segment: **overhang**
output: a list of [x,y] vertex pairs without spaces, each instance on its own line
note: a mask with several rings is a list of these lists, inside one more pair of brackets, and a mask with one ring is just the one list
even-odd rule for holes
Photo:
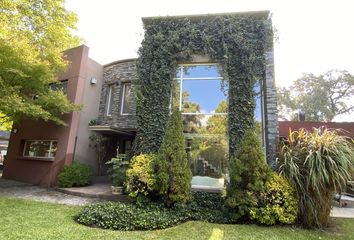
[[135,136],[136,130],[134,129],[123,128],[119,128],[111,126],[105,125],[92,125],[94,126],[89,126],[88,129],[90,131],[94,131],[102,133],[104,133],[112,135],[120,135],[131,136]]

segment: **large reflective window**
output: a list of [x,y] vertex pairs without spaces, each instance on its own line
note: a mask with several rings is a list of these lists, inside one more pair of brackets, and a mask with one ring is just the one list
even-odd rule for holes
[[228,104],[227,91],[227,87],[219,72],[218,65],[214,64],[206,64],[204,65],[181,65],[178,69],[174,84],[172,98],[172,105],[178,107],[181,111],[183,116],[184,130],[187,146],[187,154],[193,174],[192,187],[200,189],[216,189],[224,187],[224,180],[223,176],[227,173],[228,148],[227,133],[227,108]]
[[[221,76],[217,64],[206,64],[202,65],[180,65],[173,83],[173,88],[171,101],[171,105],[180,109],[182,113],[187,147],[187,154],[193,174],[192,187],[202,189],[216,189],[224,187],[224,177],[228,175],[228,138],[227,132],[228,126],[227,122],[228,104],[228,88],[227,83]],[[255,95],[255,113],[254,111],[256,130],[262,140],[263,134],[262,118],[263,114],[262,101],[262,86],[258,80],[254,87]]]

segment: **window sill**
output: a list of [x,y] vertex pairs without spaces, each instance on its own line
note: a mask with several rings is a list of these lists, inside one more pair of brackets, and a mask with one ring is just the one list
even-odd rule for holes
[[19,160],[23,160],[38,161],[53,162],[54,162],[55,158],[53,157],[30,157],[20,156],[16,158]]

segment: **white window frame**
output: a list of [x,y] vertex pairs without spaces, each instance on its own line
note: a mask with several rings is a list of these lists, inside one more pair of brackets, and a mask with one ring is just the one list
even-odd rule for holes
[[[184,67],[193,66],[217,66],[220,64],[216,63],[192,63],[188,64],[180,64],[178,65],[178,69],[180,72],[180,76],[175,78],[174,79],[174,80],[179,82],[180,86],[179,106],[178,107],[182,115],[226,115],[229,113],[186,113],[182,112],[183,85],[183,81],[186,80],[212,80],[210,81],[217,80],[222,80],[225,78],[221,77],[190,77],[184,78],[183,75],[183,69]],[[227,97],[227,102],[228,100],[228,95]]]
[[111,112],[110,114],[111,105],[113,101],[111,100],[114,100],[110,98],[112,98],[113,85],[109,85],[108,96],[106,107],[106,116],[112,116]]
[[126,86],[129,85],[130,85],[130,89],[132,87],[132,83],[130,82],[126,82],[122,83],[123,88],[122,86],[121,104],[120,109],[120,115],[133,115],[130,113],[123,113],[124,105],[124,101],[126,90]]
[[[58,141],[57,140],[47,139],[27,139],[26,141],[25,139],[25,144],[23,149],[23,153],[22,155],[23,157],[34,158],[41,158],[46,159],[51,158],[55,158],[55,156],[52,156],[52,147],[54,142],[56,142],[58,145]],[[48,157],[44,156],[45,157],[41,156],[33,156],[25,155],[26,149],[28,142],[29,142],[33,141],[31,142],[40,141],[44,142],[45,141],[50,142],[49,151],[49,155]]]

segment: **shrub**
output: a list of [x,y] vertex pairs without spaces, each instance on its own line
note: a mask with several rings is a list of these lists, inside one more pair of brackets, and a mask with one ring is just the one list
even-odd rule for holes
[[111,202],[105,203],[100,203],[86,206],[75,216],[75,220],[80,223],[89,226],[118,230],[149,230],[162,229],[173,226],[191,220],[196,220],[212,222],[225,223],[231,222],[225,217],[225,215],[222,209],[222,199],[219,193],[200,193],[198,192],[193,194],[193,201],[187,205],[183,204],[176,204],[172,207],[168,208],[164,205],[150,202],[146,202],[142,205],[127,203],[128,204]]
[[121,186],[125,183],[126,177],[126,173],[129,163],[129,162],[125,160],[126,158],[125,154],[117,154],[117,156],[109,161],[105,163],[111,165],[110,170],[109,168],[110,177],[112,178],[112,182],[113,186],[117,186],[115,187]]
[[165,208],[159,205],[150,203],[143,206],[133,204],[129,204],[108,202],[85,206],[75,218],[80,223],[89,226],[93,226],[107,229],[122,230],[147,230],[162,229],[187,221],[189,215],[171,209]]
[[227,189],[226,205],[229,209],[233,219],[237,220],[246,221],[250,220],[250,213],[251,209],[257,207],[260,194],[265,191],[265,183],[270,177],[271,171],[267,164],[264,152],[262,148],[260,140],[253,130],[247,130],[234,155],[231,159],[230,168],[230,182]]
[[127,190],[130,196],[134,198],[139,197],[139,195],[146,196],[150,196],[156,192],[156,178],[154,170],[154,165],[156,160],[156,154],[142,154],[132,158],[129,168],[127,171],[127,180],[126,184],[127,186]]
[[58,183],[59,187],[62,187],[85,186],[89,184],[90,177],[92,174],[92,169],[89,165],[81,163],[77,161],[73,161],[71,165],[67,166],[64,166],[64,167],[61,171],[58,177]]
[[251,219],[261,224],[272,225],[279,223],[284,224],[291,224],[295,222],[297,216],[298,210],[298,202],[296,196],[295,189],[289,184],[285,178],[274,172],[271,179],[266,183],[265,192],[262,192],[260,196],[257,208],[252,209],[250,213]]
[[279,158],[280,165],[279,167],[280,173],[284,175],[295,188],[299,202],[299,222],[306,227],[322,227],[327,225],[334,195],[336,191],[341,191],[345,186],[350,177],[350,172],[353,168],[354,156],[354,152],[353,145],[345,137],[339,136],[335,130],[330,130],[323,128],[317,129],[315,128],[310,132],[304,129],[297,131],[290,132],[288,141],[282,146]]
[[178,110],[174,110],[169,119],[166,132],[160,149],[158,158],[155,166],[157,170],[156,175],[157,184],[159,193],[162,195],[167,204],[180,203],[185,203],[189,201],[191,197],[190,195],[190,191],[192,175],[190,167],[187,159],[185,139],[183,133],[183,128],[182,115]]

